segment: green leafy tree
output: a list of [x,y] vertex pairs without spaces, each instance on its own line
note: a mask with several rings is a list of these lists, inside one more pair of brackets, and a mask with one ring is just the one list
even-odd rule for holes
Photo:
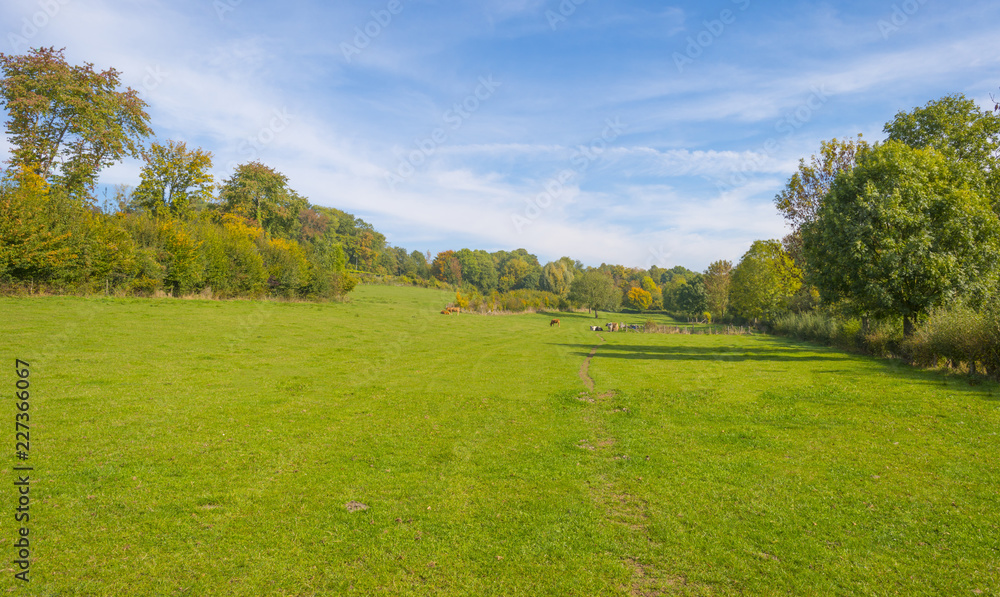
[[1000,116],[990,111],[982,111],[974,100],[967,98],[962,94],[954,94],[929,102],[924,106],[908,112],[900,112],[884,128],[889,140],[895,140],[917,149],[932,148],[945,155],[977,165],[983,170],[995,170],[998,164],[1000,145]]
[[950,159],[935,149],[915,149],[891,139],[862,158],[852,171],[837,179],[817,218],[802,230],[809,277],[826,302],[851,301],[860,311],[879,316],[894,315],[904,317],[904,334],[911,335],[915,319],[934,307],[961,297],[981,297],[995,288],[1000,257],[1000,224],[987,199],[976,190],[975,174],[967,164]]
[[913,148],[920,149],[931,148],[950,158],[964,162],[981,174],[981,178],[968,180],[970,184],[988,197],[992,197],[994,210],[1000,214],[1000,114],[981,110],[976,102],[960,94],[953,94],[930,102],[909,112],[900,112],[884,128],[889,140],[899,141]]
[[413,278],[428,279],[430,276],[430,268],[424,255],[419,251],[414,250],[409,255],[403,266],[403,274]]
[[520,248],[510,252],[500,251],[493,254],[499,276],[498,287],[503,292],[518,289],[537,289],[542,272],[542,268],[536,256],[524,249]]
[[704,282],[701,278],[694,282],[684,285],[679,289],[677,299],[677,307],[680,312],[691,315],[699,315],[708,309],[708,300]]
[[594,311],[596,319],[599,315],[598,310],[613,310],[619,307],[621,300],[621,292],[615,284],[613,279],[609,274],[595,270],[588,270],[575,277],[571,285],[570,300],[580,304]]
[[[238,165],[232,176],[224,181],[220,189],[219,199],[225,213],[234,213],[254,220],[270,235],[287,239],[297,238],[300,224],[299,215],[302,210],[309,207],[307,200],[288,187],[288,180],[286,176],[259,162]],[[370,256],[369,264],[375,256]]]
[[143,154],[145,164],[141,173],[141,182],[134,192],[132,198],[133,204],[150,211],[155,215],[172,215],[184,218],[190,215],[193,207],[207,202],[211,197],[214,177],[208,172],[212,166],[212,153],[199,149],[188,150],[184,142],[167,141],[167,144],[155,143]]
[[785,187],[775,198],[775,205],[793,231],[783,241],[786,249],[797,262],[801,262],[801,227],[815,219],[819,209],[833,182],[838,174],[853,168],[858,156],[869,150],[871,146],[858,135],[857,139],[841,141],[835,138],[830,141],[822,141],[819,154],[812,156],[808,162],[800,158],[798,171],[792,175]]
[[724,316],[727,312],[729,303],[731,276],[733,265],[729,260],[719,260],[710,264],[704,275],[704,285],[706,293],[707,309],[712,313],[718,316]]
[[778,240],[759,241],[753,243],[731,274],[729,302],[733,310],[742,317],[756,321],[772,319],[787,309],[788,302],[801,286],[801,273]]
[[484,250],[476,250],[462,249],[455,254],[461,268],[462,278],[463,283],[472,285],[483,292],[489,292],[496,288],[498,281],[498,273],[492,256]]
[[540,289],[562,296],[568,296],[572,282],[578,271],[573,260],[568,257],[563,257],[557,261],[550,262],[543,267],[539,283]]
[[73,67],[67,63],[61,50],[38,48],[25,55],[0,55],[0,68],[4,74],[0,81],[0,102],[7,113],[6,131],[13,146],[11,162],[15,168],[23,167],[50,183],[63,187],[73,196],[83,199],[93,188],[100,170],[128,156],[138,156],[141,140],[152,133],[145,110],[146,104],[133,89],[118,90],[120,78],[118,70],[95,71],[91,63]]
[[529,264],[522,258],[518,256],[514,256],[513,258],[509,259],[503,264],[498,281],[501,291],[506,292],[519,287],[520,282],[529,272]]

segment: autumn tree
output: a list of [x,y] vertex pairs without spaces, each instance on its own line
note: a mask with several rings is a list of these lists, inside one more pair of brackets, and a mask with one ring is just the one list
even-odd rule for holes
[[7,179],[0,181],[0,279],[8,277],[16,279],[47,279],[71,267],[77,257],[71,242],[71,235],[49,210],[49,196],[44,182],[35,173],[25,173],[18,181]]
[[184,142],[167,141],[167,144],[155,143],[143,154],[145,164],[141,173],[141,182],[133,194],[133,204],[150,211],[155,215],[172,215],[186,218],[194,206],[207,202],[211,197],[214,177],[209,172],[212,166],[212,154],[199,148],[188,150]]
[[82,199],[93,189],[100,171],[128,156],[138,156],[142,140],[152,133],[145,110],[147,105],[132,88],[119,90],[120,74],[115,68],[97,72],[90,63],[75,67],[67,63],[62,50],[38,48],[25,55],[0,55],[0,67],[4,76],[0,80],[0,102],[7,113],[6,131],[13,146],[11,163],[14,168],[24,168],[48,182],[66,189],[72,196]]
[[963,297],[981,297],[995,289],[1000,258],[1000,222],[992,211],[989,200],[978,192],[978,176],[967,163],[952,159],[933,148],[916,149],[891,139],[863,157],[852,171],[836,180],[816,220],[803,229],[808,278],[819,290],[824,302],[850,301],[860,312],[880,316],[902,316],[906,335],[912,334],[916,318],[935,307]]
[[628,308],[643,311],[649,309],[652,304],[652,297],[650,293],[642,288],[638,287],[632,287],[627,293],[625,299],[625,303]]
[[655,282],[652,277],[647,275],[642,277],[641,284],[642,289],[651,294],[651,303],[650,308],[655,309],[663,309],[663,301],[661,289]]
[[431,264],[431,273],[433,277],[440,281],[455,285],[461,285],[462,281],[462,273],[461,264],[455,252],[451,250],[439,252]]

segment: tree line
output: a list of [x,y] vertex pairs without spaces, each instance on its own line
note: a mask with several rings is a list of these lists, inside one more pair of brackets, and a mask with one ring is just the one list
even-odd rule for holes
[[[350,269],[374,270],[414,258],[386,245],[385,237],[366,222],[343,211],[314,204],[290,187],[288,177],[261,162],[240,163],[226,180],[215,183],[211,153],[176,140],[154,141],[145,103],[133,88],[122,89],[118,70],[96,71],[92,64],[68,65],[62,49],[40,48],[23,55],[0,55],[0,100],[7,113],[6,132],[13,148],[0,180],[0,283],[65,291],[151,294],[162,292],[178,295],[209,292],[216,297],[263,296],[326,298],[344,295],[357,283]],[[94,193],[101,170],[128,157],[141,158],[143,165],[136,187],[119,187],[100,204]]]
[[[543,265],[524,249],[491,252],[464,249],[432,255],[391,246],[372,225],[343,211],[314,204],[291,187],[287,176],[258,161],[238,165],[226,180],[214,180],[212,153],[176,140],[155,140],[144,100],[131,88],[122,89],[118,70],[96,71],[92,64],[70,65],[61,49],[39,48],[22,55],[0,55],[0,99],[9,116],[5,127],[13,150],[0,182],[0,282],[62,291],[189,295],[309,298],[337,297],[350,291],[358,281],[375,277],[465,290],[460,301],[516,310],[532,307],[658,310],[697,314],[724,307],[725,299],[711,300],[719,295],[719,269],[700,274],[683,268],[642,270],[613,264],[591,269],[568,257]],[[94,194],[101,170],[128,157],[142,159],[140,179],[134,188],[119,187],[101,203]]]
[[[774,202],[792,230],[784,239],[756,240],[737,263],[719,259],[701,273],[682,267],[644,269],[605,264],[589,268],[569,256],[544,264],[527,251],[444,250],[435,256],[392,246],[372,225],[340,210],[314,204],[293,189],[285,175],[258,161],[238,165],[226,180],[213,180],[211,153],[175,140],[154,140],[144,100],[132,88],[121,89],[119,71],[67,64],[62,50],[39,48],[22,55],[0,55],[0,98],[8,116],[6,130],[13,149],[0,181],[0,283],[86,292],[210,294],[217,296],[338,297],[368,278],[457,289],[456,301],[485,310],[531,308],[658,311],[697,320],[743,320],[795,332],[797,321],[824,322],[825,329],[857,329],[860,336],[897,325],[902,339],[918,337],[960,319],[954,313],[973,313],[982,330],[1000,321],[997,289],[1000,276],[1000,116],[958,93],[900,113],[884,125],[885,140],[871,145],[861,137],[822,142],[818,153],[802,161]],[[99,206],[95,190],[101,170],[128,157],[142,159],[140,179],[134,188],[120,187]]]

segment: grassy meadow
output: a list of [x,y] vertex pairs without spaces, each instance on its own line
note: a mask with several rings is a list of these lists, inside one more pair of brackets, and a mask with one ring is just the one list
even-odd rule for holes
[[[364,286],[345,303],[53,298],[0,298],[0,390],[9,450],[0,477],[0,590],[7,595],[456,595],[997,595],[1000,585],[1000,387],[773,337],[589,332],[593,316],[562,313],[560,327],[549,327],[551,315],[441,316],[452,294],[423,289]],[[31,363],[31,494],[32,582],[14,582],[14,358]],[[644,323],[645,317],[602,315],[600,319]]]

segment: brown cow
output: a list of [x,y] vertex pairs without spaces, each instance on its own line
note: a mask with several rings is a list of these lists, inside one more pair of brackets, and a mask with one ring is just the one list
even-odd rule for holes
[[560,320],[558,319],[552,319],[550,322],[550,327],[554,325],[561,327]]

